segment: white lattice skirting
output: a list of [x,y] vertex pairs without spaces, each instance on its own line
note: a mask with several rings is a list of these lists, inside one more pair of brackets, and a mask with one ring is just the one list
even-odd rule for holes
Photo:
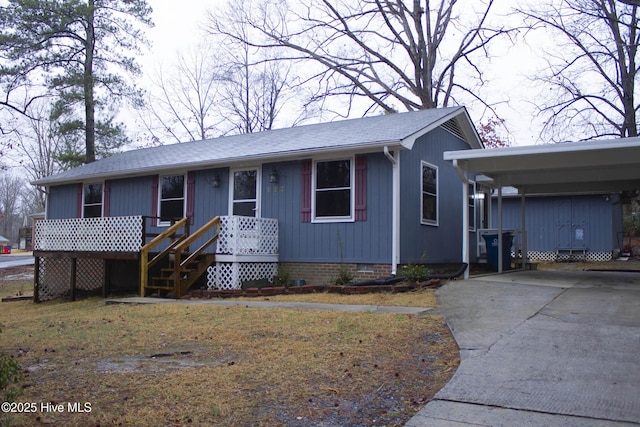
[[583,258],[582,254],[572,254],[572,255],[560,253],[553,251],[528,251],[528,256],[531,261],[549,262],[560,261],[566,261],[577,260],[578,258],[587,262],[604,262],[612,260],[613,258],[612,252],[600,251],[586,251]]
[[209,290],[218,289],[218,290],[241,289],[242,283],[248,281],[264,279],[271,280],[277,273],[277,263],[243,262],[217,262],[215,266],[209,267],[207,271],[207,286]]

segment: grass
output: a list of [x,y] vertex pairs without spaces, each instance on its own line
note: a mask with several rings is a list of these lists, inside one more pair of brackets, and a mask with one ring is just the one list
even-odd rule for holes
[[[0,322],[4,327],[0,339],[0,350],[17,358],[25,370],[24,390],[19,402],[53,403],[88,402],[92,412],[16,414],[11,416],[11,426],[28,426],[40,423],[70,426],[166,425],[285,426],[332,425],[403,425],[449,380],[459,363],[457,347],[441,317],[388,314],[236,307],[172,305],[106,305],[102,299],[92,298],[73,302],[52,302],[37,304],[28,301],[1,303]],[[356,304],[434,306],[433,291],[424,290],[413,294],[356,295],[352,296],[322,294],[272,297],[278,299]],[[0,285],[0,296],[14,295],[21,289],[28,294],[29,281],[5,279]]]

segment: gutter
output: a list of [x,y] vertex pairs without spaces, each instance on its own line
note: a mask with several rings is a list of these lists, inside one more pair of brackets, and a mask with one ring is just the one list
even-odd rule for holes
[[383,149],[384,154],[392,165],[392,257],[391,262],[392,268],[391,275],[395,276],[397,273],[397,268],[399,260],[400,236],[400,154],[400,150],[396,150],[393,154],[389,151],[389,147],[385,145]]

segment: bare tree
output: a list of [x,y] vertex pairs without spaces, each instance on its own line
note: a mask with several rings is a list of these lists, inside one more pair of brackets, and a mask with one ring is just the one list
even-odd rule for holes
[[161,144],[167,135],[176,142],[205,139],[227,134],[248,133],[272,129],[285,102],[291,99],[292,91],[289,84],[290,77],[289,66],[255,57],[247,46],[225,37],[210,33],[208,43],[195,49],[191,54],[179,56],[175,67],[167,73],[159,72],[154,82],[155,90],[150,91],[149,109],[142,111],[144,124],[151,136],[153,144]]
[[288,79],[290,68],[274,62],[253,63],[251,59],[249,49],[246,45],[242,45],[235,56],[230,56],[227,66],[221,67],[226,70],[220,77],[222,81],[220,110],[222,115],[226,117],[232,133],[250,133],[272,129],[277,117],[283,106],[284,93],[287,88]]
[[166,75],[161,68],[152,82],[155,88],[150,95],[148,103],[149,107],[145,110],[151,117],[144,119],[147,130],[151,133],[153,140],[160,142],[168,135],[176,142],[183,142],[187,140],[201,140],[213,137],[217,131],[221,120],[216,111],[218,101],[219,83],[217,76],[217,64],[211,60],[215,55],[214,49],[203,46],[199,46],[188,54],[178,56],[177,62],[174,69]]
[[[254,32],[251,27],[243,18],[244,11],[258,6],[247,1],[233,0],[227,4],[226,9],[211,11],[208,16],[206,29],[212,43],[221,47],[218,52],[219,78],[221,82],[220,101],[220,115],[225,117],[231,133],[248,133],[272,129],[286,104],[295,103],[298,96],[297,79],[291,66],[273,58],[272,52],[254,47],[246,41],[253,40]],[[307,117],[307,109],[295,107],[287,110],[287,119],[285,125],[292,126]]]
[[548,69],[537,77],[545,89],[535,101],[540,114],[546,118],[543,132],[553,140],[582,139],[609,137],[629,137],[638,135],[636,112],[640,106],[636,100],[636,80],[638,76],[637,56],[640,33],[638,27],[639,9],[635,2],[622,2],[614,0],[556,0],[542,4],[536,5],[534,10],[520,10],[533,25],[542,26],[552,34],[555,47],[553,51],[547,49]]
[[[59,159],[60,154],[66,147],[64,136],[60,135],[56,130],[56,123],[50,119],[50,107],[43,102],[35,102],[31,109],[33,117],[25,118],[26,122],[20,131],[15,133],[11,143],[17,156],[14,160],[21,166],[30,181],[32,181],[49,176],[62,169]],[[44,210],[45,197],[44,188],[35,188],[36,193],[35,198],[39,206]]]
[[9,239],[17,237],[17,230],[20,225],[19,208],[20,197],[25,187],[24,181],[20,178],[4,172],[0,179],[0,206],[2,214],[0,218],[0,229],[3,235]]
[[[455,104],[463,94],[476,98],[474,87],[483,83],[484,76],[476,61],[487,53],[488,46],[494,39],[509,33],[509,29],[489,27],[488,20],[494,0],[464,2],[464,13],[460,9],[463,5],[456,0],[361,0],[356,2],[321,0],[308,0],[289,5],[284,1],[267,3],[258,8],[245,8],[237,11],[235,22],[218,22],[216,30],[252,47],[278,49],[282,60],[305,61],[309,79],[317,84],[316,100],[322,101],[330,97],[346,98],[349,110],[356,100],[365,100],[369,107],[389,112],[439,107]],[[246,25],[252,30],[253,38],[246,37],[234,30],[234,25]]]

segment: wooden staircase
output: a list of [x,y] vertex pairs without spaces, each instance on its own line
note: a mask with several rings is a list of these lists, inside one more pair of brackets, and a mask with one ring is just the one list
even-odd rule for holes
[[[141,296],[146,296],[148,291],[164,294],[178,299],[182,297],[193,284],[215,261],[215,253],[205,253],[206,249],[218,240],[218,231],[195,251],[191,252],[189,248],[193,243],[215,227],[219,227],[220,217],[215,217],[194,233],[189,233],[188,218],[183,218],[141,248],[140,287]],[[149,252],[163,242],[167,242],[167,247],[149,261]],[[152,277],[149,283],[149,272],[152,267],[159,263],[167,266],[160,269],[160,275]]]

